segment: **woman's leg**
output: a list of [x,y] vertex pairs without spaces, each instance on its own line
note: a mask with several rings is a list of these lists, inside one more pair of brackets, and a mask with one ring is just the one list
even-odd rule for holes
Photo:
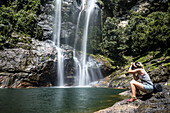
[[132,97],[135,97],[136,99],[136,88],[142,91],[142,92],[146,92],[144,88],[143,89],[143,84],[135,80],[133,80],[130,82],[130,86],[132,91]]
[[139,95],[140,95],[140,92],[138,88],[136,88],[136,94]]

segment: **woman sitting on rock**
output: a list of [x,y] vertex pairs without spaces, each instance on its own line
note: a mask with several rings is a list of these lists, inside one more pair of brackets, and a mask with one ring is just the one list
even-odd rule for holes
[[[145,70],[143,65],[141,64],[143,63],[137,62],[133,63],[132,62],[128,71],[129,74],[133,74],[133,78],[134,78],[130,83],[131,90],[132,92],[132,97],[126,101],[131,102],[132,102],[136,100],[137,100],[136,93],[137,90],[139,90],[145,93],[149,93],[153,92],[153,84],[149,76]],[[140,82],[136,81],[139,79],[142,81]],[[136,75],[137,73],[137,77]]]

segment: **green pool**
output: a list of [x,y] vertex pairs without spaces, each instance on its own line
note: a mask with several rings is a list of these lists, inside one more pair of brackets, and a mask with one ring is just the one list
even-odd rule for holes
[[0,113],[89,113],[112,106],[114,103],[123,99],[123,97],[116,95],[119,93],[126,90],[121,89],[117,89],[99,88],[56,88],[52,87],[54,88],[45,88],[25,89],[0,89]]

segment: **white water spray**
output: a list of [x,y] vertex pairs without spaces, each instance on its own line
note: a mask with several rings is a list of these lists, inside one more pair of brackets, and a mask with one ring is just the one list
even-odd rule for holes
[[55,3],[55,15],[54,26],[53,41],[58,45],[56,46],[60,47],[60,39],[61,25],[61,2],[63,1],[59,0],[56,0]]
[[[87,45],[88,37],[88,33],[91,15],[92,15],[95,7],[96,0],[82,0],[81,5],[81,11],[79,12],[77,24],[76,29],[75,40],[73,53],[73,57],[75,65],[75,79],[76,77],[75,81],[75,85],[81,86],[85,86],[89,85],[90,82],[101,79],[102,74],[100,70],[100,67],[95,67],[99,65],[97,63],[93,61],[95,59],[88,57],[88,61],[86,60],[87,58],[87,54],[86,56],[87,50]],[[83,11],[85,11],[86,15],[85,15],[84,27],[83,35],[82,39],[82,43],[81,51],[82,51],[81,55],[77,54],[76,53],[76,49],[77,41],[79,40],[78,35],[78,33],[80,21],[81,16]],[[92,67],[98,68],[96,69],[92,69]]]
[[82,0],[82,10],[84,10],[86,2],[86,0]]
[[58,61],[57,59],[58,63],[57,66],[57,70],[58,84],[60,86],[64,86],[64,61],[63,52],[61,48],[60,47],[60,41],[61,25],[61,6],[62,0],[56,0],[55,3],[55,14],[54,27],[53,40],[57,46],[58,56]]
[[[94,62],[91,60],[92,58],[87,57],[87,44],[89,31],[89,27],[91,15],[92,15],[95,8],[95,6],[96,0],[82,0],[81,5],[81,10],[78,15],[76,30],[75,37],[73,54],[73,58],[75,65],[76,70],[75,71],[75,85],[81,86],[85,86],[89,85],[90,82],[101,79],[102,74],[100,70],[100,67],[92,68],[98,65],[96,62]],[[64,86],[64,60],[63,49],[61,49],[60,42],[61,24],[61,6],[62,0],[56,0],[55,3],[55,18],[54,25],[53,40],[57,46],[56,49],[58,52],[58,57],[56,58],[58,62],[57,65],[57,74],[58,80],[57,85],[61,87]],[[78,40],[80,41],[79,36],[78,38],[79,27],[80,23],[84,23],[84,28],[82,40],[81,45],[81,50],[82,52],[80,56],[80,54],[76,54],[76,47],[78,44]],[[86,20],[82,22],[80,21],[83,16],[85,19],[83,20]],[[84,16],[84,11],[85,13],[85,17]],[[88,62],[87,60],[88,58]]]
[[78,39],[78,33],[80,21],[81,15],[84,10],[85,6],[85,2],[86,4],[85,0],[82,0],[81,9],[81,11],[80,11],[78,16],[76,28],[75,39],[74,48],[73,53],[73,57],[75,68],[76,68],[75,73],[76,78],[75,81],[76,84],[74,85],[79,85],[77,84],[79,80],[79,75],[81,75],[82,68],[81,63],[77,57],[76,54],[76,47]]
[[86,57],[87,49],[87,44],[88,32],[90,17],[92,12],[95,7],[96,0],[89,0],[87,4],[88,6],[86,13],[85,24],[83,35],[82,46],[81,51],[83,52],[82,57],[82,61],[81,65],[82,63],[82,68],[81,75],[79,75],[79,86],[83,86],[88,84],[89,82],[89,77],[87,63]]

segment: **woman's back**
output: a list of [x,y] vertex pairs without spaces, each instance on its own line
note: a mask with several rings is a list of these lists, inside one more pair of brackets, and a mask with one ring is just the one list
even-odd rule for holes
[[138,75],[139,78],[144,85],[150,84],[148,85],[153,85],[153,84],[147,72],[143,69],[142,69],[144,73],[143,75],[139,74]]

